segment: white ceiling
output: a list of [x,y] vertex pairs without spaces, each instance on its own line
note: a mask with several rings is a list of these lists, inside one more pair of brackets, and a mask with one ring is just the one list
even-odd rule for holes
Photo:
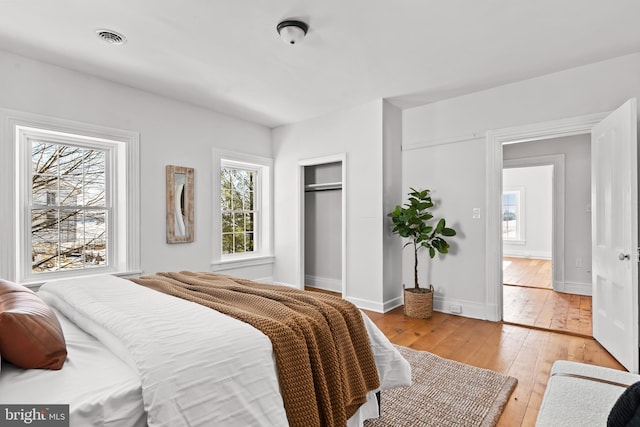
[[[272,127],[307,119],[330,111],[383,98],[405,108],[617,56],[640,51],[640,0],[255,0],[0,0],[0,48],[201,106]],[[309,35],[299,45],[291,46],[280,40],[274,27],[285,18],[301,18],[310,25]],[[128,44],[119,47],[106,44],[95,35],[95,30],[105,28],[117,31],[128,37]]]

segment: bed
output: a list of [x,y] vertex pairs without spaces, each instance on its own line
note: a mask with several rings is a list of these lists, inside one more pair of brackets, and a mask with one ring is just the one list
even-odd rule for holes
[[[70,404],[70,426],[100,425],[118,427],[163,425],[288,426],[273,348],[269,338],[253,326],[196,303],[162,293],[110,274],[48,282],[37,293],[56,313],[66,341],[67,358],[61,370],[21,369],[3,361],[0,373],[0,404]],[[367,316],[362,314],[379,379],[379,388],[367,391],[366,402],[346,421],[349,427],[362,425],[364,420],[378,416],[377,391],[410,384],[410,366]]]

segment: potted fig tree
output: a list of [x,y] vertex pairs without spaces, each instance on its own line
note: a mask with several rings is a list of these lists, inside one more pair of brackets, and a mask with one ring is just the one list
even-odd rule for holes
[[430,318],[433,311],[433,286],[425,287],[420,287],[418,277],[418,251],[423,248],[428,250],[430,258],[434,259],[437,253],[447,254],[449,250],[449,244],[444,238],[456,236],[456,231],[452,228],[446,226],[446,222],[443,217],[436,222],[429,210],[434,206],[428,189],[419,191],[411,187],[408,196],[408,202],[402,206],[398,205],[389,215],[393,223],[392,232],[408,240],[402,248],[412,245],[414,254],[414,287],[404,287],[404,314],[410,317],[421,318]]

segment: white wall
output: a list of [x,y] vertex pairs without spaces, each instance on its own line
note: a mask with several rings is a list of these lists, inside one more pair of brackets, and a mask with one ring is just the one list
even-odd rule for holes
[[[216,205],[211,197],[212,173],[212,151],[213,147],[271,157],[271,132],[268,128],[114,83],[95,77],[0,51],[0,107],[56,117],[64,119],[139,132],[141,148],[141,263],[145,273],[174,270],[209,270],[213,243],[218,238],[211,235],[211,211]],[[195,243],[167,245],[165,238],[165,168],[166,164],[195,167]],[[272,274],[271,265],[234,272],[252,278],[269,278]],[[1,250],[11,250],[12,242],[2,242]],[[12,141],[1,141],[6,144]]]
[[[484,258],[485,240],[484,220],[472,220],[473,208],[484,206],[484,146],[481,139],[469,142],[440,145],[428,148],[404,152],[403,165],[403,188],[430,189],[435,206],[432,212],[436,219],[444,217],[448,226],[457,230],[457,235],[447,240],[450,244],[449,254],[445,256],[439,254],[432,260],[423,249],[419,254],[419,283],[427,287],[430,283],[435,287],[434,309],[441,311],[449,311],[451,304],[462,305],[464,315],[473,314],[484,311]],[[410,249],[405,249],[403,256],[403,281],[406,285],[413,283],[413,256]]]
[[[438,212],[457,224],[460,236],[456,240],[456,252],[435,266],[431,274],[433,283],[437,288],[435,308],[449,313],[451,303],[462,305],[462,315],[489,319],[491,310],[486,301],[485,266],[485,229],[484,216],[479,220],[472,219],[472,207],[480,207],[483,216],[485,204],[485,135],[486,131],[614,110],[631,97],[640,97],[640,54],[633,54],[491,89],[403,111],[403,188],[412,185],[433,188],[435,198],[442,198],[442,210]],[[403,273],[406,282],[411,272],[406,261]],[[423,261],[429,257],[422,253]]]
[[591,214],[589,209],[591,204],[591,151],[589,135],[578,135],[573,136],[514,144],[503,145],[503,159],[510,159],[536,157],[558,154],[563,154],[565,161],[565,220],[564,224],[565,242],[564,258],[565,262],[565,283],[573,288],[580,287],[584,289],[583,293],[590,294],[591,286]]
[[503,255],[527,258],[551,259],[552,253],[552,234],[553,166],[536,166],[532,167],[510,168],[503,170],[503,191],[516,190],[521,190],[521,233],[522,240],[520,244],[503,239]]
[[384,210],[383,137],[383,101],[379,100],[273,130],[273,140],[275,195],[275,252],[274,279],[280,283],[299,284],[300,250],[299,246],[300,225],[298,208],[301,196],[298,161],[342,153],[346,153],[346,181],[343,186],[347,199],[347,249],[346,298],[365,308],[382,311],[395,302],[384,300],[385,279],[383,253],[384,247],[383,236],[387,221]]

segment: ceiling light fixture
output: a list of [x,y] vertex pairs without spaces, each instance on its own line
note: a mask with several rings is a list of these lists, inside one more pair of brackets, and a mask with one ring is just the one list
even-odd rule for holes
[[126,37],[114,31],[110,30],[101,29],[96,31],[96,35],[104,41],[110,44],[119,45],[125,44],[127,41]]
[[277,31],[280,36],[286,43],[291,44],[296,44],[302,40],[307,33],[308,29],[308,25],[304,22],[297,20],[284,20],[277,25]]

